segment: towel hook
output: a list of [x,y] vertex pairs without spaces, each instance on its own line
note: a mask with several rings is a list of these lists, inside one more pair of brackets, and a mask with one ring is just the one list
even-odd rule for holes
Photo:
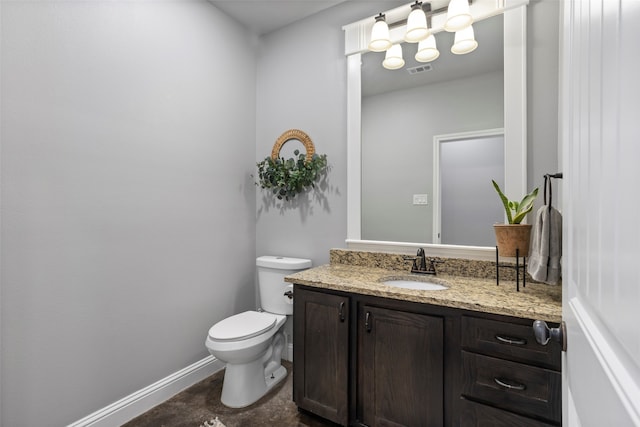
[[[560,171],[559,173],[551,174],[545,174],[544,177],[544,204],[548,206],[548,208],[550,210],[552,206],[552,190],[551,179],[557,178],[558,179],[563,179],[563,175]],[[547,204],[547,189],[549,193],[549,201],[548,205]]]

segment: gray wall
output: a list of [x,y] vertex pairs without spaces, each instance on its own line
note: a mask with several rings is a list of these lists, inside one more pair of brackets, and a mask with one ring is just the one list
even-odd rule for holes
[[[365,97],[362,102],[362,235],[365,240],[431,242],[433,234],[433,136],[438,135],[490,129],[503,127],[504,118],[503,97],[503,71],[497,71],[468,78],[432,84],[417,88],[389,92],[379,95]],[[428,206],[413,206],[412,194],[428,194]]]
[[327,154],[330,167],[327,183],[322,192],[312,193],[288,204],[274,203],[267,191],[257,190],[256,249],[258,256],[267,254],[311,258],[315,266],[329,261],[329,248],[345,246],[346,230],[346,95],[347,75],[342,26],[349,23],[398,5],[392,2],[346,2],[262,38],[258,63],[256,160],[260,161],[270,154],[273,144],[281,133],[291,128],[299,128],[310,136],[318,153]]
[[[528,83],[527,98],[528,126],[527,130],[528,138],[528,176],[529,190],[539,186],[540,190],[533,212],[534,214],[543,203],[542,191],[544,184],[543,174],[559,172],[558,151],[558,125],[559,55],[559,31],[561,2],[553,0],[532,0],[528,7],[528,48],[527,63]],[[553,180],[554,206],[560,208],[560,181]],[[529,224],[534,220],[529,214]]]
[[219,319],[254,306],[255,234],[255,188],[251,179],[255,154],[255,70],[254,42],[239,27],[207,2],[2,2],[1,129],[2,263],[1,267],[2,389],[1,425],[8,427],[66,425],[207,356],[204,342],[208,328]]

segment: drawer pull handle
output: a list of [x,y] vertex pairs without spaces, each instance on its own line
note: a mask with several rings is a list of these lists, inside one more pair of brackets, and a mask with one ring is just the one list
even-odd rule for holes
[[371,314],[370,312],[366,312],[365,317],[365,328],[366,332],[371,332],[372,326],[370,316],[371,318]]
[[340,322],[344,322],[345,320],[345,316],[344,311],[345,303],[343,302],[341,302],[339,308],[339,318]]
[[510,390],[515,390],[522,391],[526,389],[526,386],[523,384],[512,382],[514,383],[510,383],[506,380],[497,378],[494,378],[495,383],[496,383],[502,387],[503,387]]
[[512,345],[526,345],[527,343],[527,339],[509,337],[500,335],[495,335],[495,338],[500,342]]

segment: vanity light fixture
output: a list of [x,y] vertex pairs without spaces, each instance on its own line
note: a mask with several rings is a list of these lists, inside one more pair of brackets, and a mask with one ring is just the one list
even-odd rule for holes
[[445,30],[449,32],[457,32],[471,25],[473,21],[470,11],[468,0],[451,0],[447,10],[447,19],[444,26]]
[[369,50],[376,52],[380,52],[385,51],[391,48],[392,44],[390,40],[389,28],[386,22],[384,14],[381,13],[375,17],[375,22],[372,29],[370,42],[368,46]]
[[390,70],[395,70],[401,68],[405,65],[405,62],[402,55],[402,48],[400,44],[393,44],[386,52],[385,59],[383,62],[383,67]]
[[404,38],[405,41],[411,43],[416,43],[427,38],[429,36],[430,32],[428,28],[426,15],[422,8],[422,2],[416,1],[411,7],[411,11],[407,19],[407,26]]
[[471,25],[455,33],[454,44],[451,48],[451,52],[458,55],[462,54],[466,54],[471,52],[477,48],[478,44],[476,40],[475,41],[473,26]]
[[430,62],[438,58],[440,54],[436,46],[436,42],[434,34],[430,34],[426,39],[419,42],[417,52],[415,56],[416,61],[421,62]]
[[406,25],[404,41],[411,43],[418,43],[418,48],[414,58],[419,62],[432,62],[441,55],[436,46],[436,40],[429,26],[433,16],[447,13],[444,29],[451,32],[455,31],[455,39],[454,44],[451,48],[451,52],[458,55],[472,52],[477,48],[478,44],[475,38],[472,24],[473,20],[469,5],[475,0],[450,0],[449,5],[432,10],[431,0],[417,1],[410,5],[411,11],[406,19],[401,19],[395,22],[387,23],[385,14],[379,13],[375,18],[368,49],[374,52],[380,52],[387,51],[383,63],[384,69],[395,70],[403,67],[405,63],[402,57],[402,48],[400,43],[393,44],[390,38],[390,28]]

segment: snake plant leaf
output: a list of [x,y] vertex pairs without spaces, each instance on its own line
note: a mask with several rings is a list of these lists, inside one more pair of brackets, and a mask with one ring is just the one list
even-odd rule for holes
[[504,206],[508,221],[509,224],[520,224],[525,217],[533,208],[534,202],[538,194],[538,188],[536,188],[526,195],[523,198],[520,202],[507,200],[508,199],[499,187],[495,180],[492,180],[493,185],[496,190],[497,191]]
[[532,192],[526,195],[518,205],[515,215],[513,218],[514,224],[519,224],[524,218],[533,208],[534,202],[537,196],[538,192],[538,188],[535,188]]
[[496,190],[497,191],[502,202],[507,215],[508,223],[513,223],[512,220],[511,209],[509,205],[509,200],[501,190],[495,180],[492,180],[493,185]]

